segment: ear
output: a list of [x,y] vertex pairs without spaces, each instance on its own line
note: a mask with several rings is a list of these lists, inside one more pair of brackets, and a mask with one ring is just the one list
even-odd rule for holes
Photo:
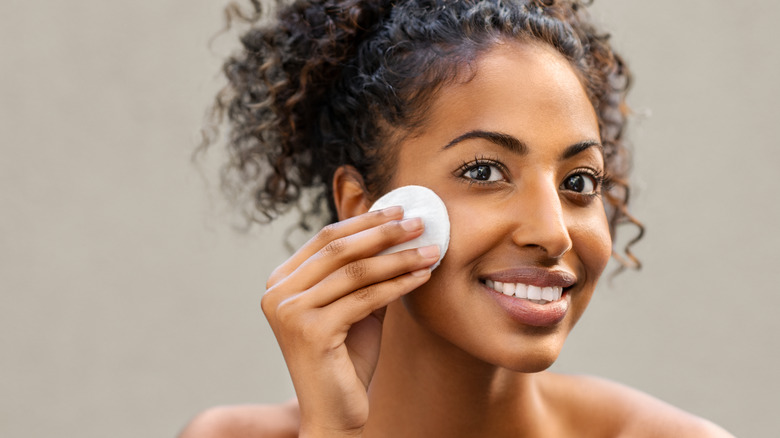
[[333,179],[333,195],[339,221],[362,214],[368,211],[370,207],[369,199],[365,189],[363,177],[353,166],[343,165],[338,168],[334,174]]

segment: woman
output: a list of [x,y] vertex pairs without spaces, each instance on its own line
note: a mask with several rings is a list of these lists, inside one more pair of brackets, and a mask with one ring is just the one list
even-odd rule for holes
[[[500,437],[730,436],[717,427],[631,389],[593,378],[558,375],[544,371],[557,357],[568,334],[583,313],[612,252],[612,236],[619,221],[632,220],[627,211],[627,155],[622,140],[629,73],[621,59],[589,22],[578,1],[299,1],[281,10],[278,20],[243,35],[244,52],[224,65],[229,82],[216,104],[230,119],[232,162],[226,175],[229,186],[252,191],[258,211],[270,218],[296,204],[304,209],[304,222],[326,205],[333,221],[270,275],[261,306],[281,346],[298,398],[281,406],[219,407],[200,415],[181,437],[233,436]],[[435,272],[430,268],[441,256],[436,245],[378,256],[383,250],[421,235],[425,226],[419,218],[405,218],[399,206],[368,213],[373,202],[391,189],[407,185],[427,186],[439,195],[447,206],[452,228],[449,249]],[[532,288],[551,288],[555,298],[533,301],[524,296]]]

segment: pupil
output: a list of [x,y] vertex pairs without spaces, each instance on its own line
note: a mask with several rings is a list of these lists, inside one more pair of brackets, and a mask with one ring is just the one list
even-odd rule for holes
[[569,178],[569,189],[578,192],[582,192],[584,188],[584,183],[585,185],[584,178],[580,175],[574,175]]
[[488,180],[490,177],[490,167],[485,165],[480,165],[471,170],[471,177],[478,180]]

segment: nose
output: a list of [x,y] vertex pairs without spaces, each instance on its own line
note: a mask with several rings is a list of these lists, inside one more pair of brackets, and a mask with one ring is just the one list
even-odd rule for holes
[[511,237],[516,245],[527,248],[538,248],[549,258],[558,259],[572,249],[572,241],[565,221],[563,207],[557,186],[548,181],[530,186],[518,194],[516,214],[515,219],[516,225]]

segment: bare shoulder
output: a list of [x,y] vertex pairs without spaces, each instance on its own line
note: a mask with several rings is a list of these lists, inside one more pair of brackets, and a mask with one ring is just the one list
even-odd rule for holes
[[285,403],[274,405],[248,405],[222,406],[209,409],[196,416],[184,429],[178,438],[247,438],[251,437],[274,438],[290,438],[298,436],[300,418],[297,400],[293,399]]
[[731,434],[711,422],[684,411],[638,390],[604,379],[593,377],[545,373],[542,389],[556,399],[559,396],[572,414],[570,420],[577,424],[585,424],[597,422],[602,436],[627,437],[691,437],[714,438],[734,438]]

